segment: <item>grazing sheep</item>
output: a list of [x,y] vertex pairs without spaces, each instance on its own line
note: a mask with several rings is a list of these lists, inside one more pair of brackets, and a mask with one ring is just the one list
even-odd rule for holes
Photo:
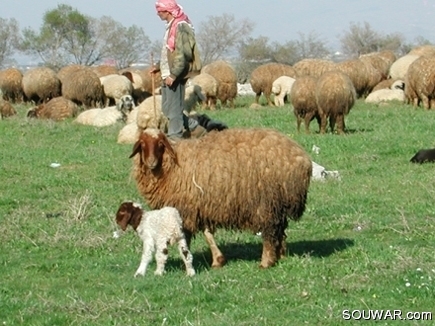
[[328,117],[331,131],[332,133],[334,131],[335,123],[337,123],[337,132],[340,134],[344,134],[345,126],[344,116],[348,114],[350,110],[353,106],[356,100],[356,92],[352,82],[347,75],[339,71],[331,71],[324,74],[318,79],[316,87],[316,99],[321,122],[320,133],[324,134],[326,132],[326,128]]
[[143,80],[139,71],[135,70],[131,70],[125,69],[121,71],[122,75],[127,77],[131,82],[133,87],[132,95],[135,101],[135,104],[138,105],[144,100],[148,97],[152,95],[152,94],[145,92]]
[[120,206],[116,214],[116,222],[124,232],[129,224],[143,241],[143,251],[140,264],[133,277],[145,275],[148,265],[151,261],[153,252],[155,252],[155,256],[157,267],[154,275],[162,275],[165,271],[165,266],[168,256],[168,246],[177,243],[180,255],[185,265],[188,276],[194,276],[195,272],[193,265],[193,258],[186,241],[182,228],[182,220],[178,211],[172,207],[164,207],[158,210],[148,211],[144,211],[140,204],[132,202],[123,202]]
[[328,71],[335,70],[335,64],[333,61],[322,59],[307,58],[299,61],[292,66],[296,72],[296,76],[299,77],[308,75],[315,77],[320,77],[324,73]]
[[0,93],[2,93],[2,98],[6,101],[13,103],[18,103],[23,102],[24,98],[24,94],[22,84],[22,80],[23,76],[20,70],[16,68],[10,68],[0,71]]
[[435,149],[421,149],[411,158],[410,162],[415,163],[423,164],[424,163],[431,163],[435,162]]
[[[233,66],[226,62],[222,60],[218,60],[208,64],[201,69],[201,73],[207,73],[212,76],[216,79],[218,83],[217,98],[220,102],[222,106],[230,106],[231,108],[235,108],[234,100],[237,95],[237,74]],[[214,107],[217,103],[213,103]]]
[[70,74],[79,70],[86,69],[91,69],[87,66],[86,66],[78,64],[73,64],[62,67],[57,73],[57,76],[61,82],[61,84],[63,84],[69,76]]
[[73,102],[63,97],[56,97],[45,103],[31,109],[27,112],[27,117],[33,118],[50,119],[56,121],[61,121],[70,118],[75,117],[78,113],[79,109],[77,105]]
[[123,95],[120,100],[116,106],[107,107],[103,109],[96,108],[84,111],[78,115],[78,117],[73,121],[80,124],[88,125],[92,125],[98,127],[102,127],[112,125],[119,121],[126,121],[127,117],[134,107],[134,101],[131,95]]
[[219,86],[219,82],[211,75],[207,73],[202,72],[189,80],[189,85],[195,85],[199,86],[206,99],[203,103],[203,110],[208,107],[211,111],[216,109],[216,105]]
[[99,77],[99,78],[105,76],[114,74],[118,74],[118,70],[115,66],[105,65],[101,65],[99,66],[93,66],[89,68]]
[[418,106],[421,101],[425,109],[435,108],[435,56],[421,56],[410,65],[405,80],[405,93],[408,103],[412,103],[414,106]]
[[336,64],[336,69],[342,72],[348,76],[354,85],[357,96],[359,98],[363,97],[366,93],[370,80],[369,70],[366,63],[359,59],[349,59]]
[[[156,73],[151,74],[150,72],[152,68],[153,67],[148,67],[145,69],[136,71],[140,76],[142,80],[143,93],[142,96],[144,99],[154,94],[158,94],[158,90],[161,84],[162,79],[161,78],[161,72],[159,71]],[[153,81],[153,77],[154,79],[154,84]],[[154,90],[153,88],[154,85]]]
[[287,76],[279,76],[272,84],[272,88],[271,92],[275,95],[274,100],[274,104],[277,106],[284,106],[285,102],[285,99],[289,100],[290,94],[293,84],[295,81],[295,79],[291,77]]
[[364,54],[359,57],[360,60],[368,64],[371,64],[379,73],[381,77],[381,79],[386,79],[388,76],[389,69],[391,65],[394,61],[393,62],[389,61],[392,59],[386,59],[386,57],[378,52],[371,52],[373,53]]
[[389,80],[390,79],[398,79],[405,80],[406,75],[409,67],[412,63],[413,62],[420,57],[419,55],[409,54],[408,54],[399,58],[395,61],[393,63],[390,67],[388,75]]
[[134,146],[130,158],[133,158],[133,174],[139,191],[152,209],[170,206],[177,208],[182,216],[184,228],[189,245],[192,235],[199,231],[203,231],[212,252],[212,267],[221,267],[225,262],[225,258],[214,241],[213,234],[217,228],[228,228],[262,233],[263,249],[260,267],[266,268],[275,264],[285,253],[285,231],[288,225],[288,219],[299,220],[304,213],[312,171],[312,163],[307,153],[295,142],[285,135],[275,130],[258,128],[242,129],[231,128],[218,132],[207,133],[203,138],[182,140],[172,146],[163,132],[155,129],[148,129],[143,132]]
[[127,95],[132,95],[133,91],[133,87],[132,83],[126,76],[122,75],[115,74],[112,74],[99,77],[102,85],[106,100],[105,106],[116,105],[120,100],[122,96]]
[[0,100],[0,119],[3,119],[12,116],[16,115],[17,113],[13,106],[7,101]]
[[320,117],[318,112],[318,108],[315,95],[316,95],[316,90],[317,80],[314,76],[306,75],[296,79],[293,85],[290,95],[291,102],[294,109],[294,113],[296,117],[297,121],[297,131],[300,132],[300,126],[303,119],[304,121],[306,134],[310,133],[309,126],[311,121],[316,118],[320,128]]
[[62,96],[72,101],[78,105],[82,105],[86,108],[102,108],[105,102],[105,97],[103,87],[98,76],[89,68],[79,69],[70,73],[66,79],[62,83]]
[[251,74],[250,81],[251,86],[256,95],[254,104],[259,104],[259,100],[262,92],[266,98],[268,106],[275,106],[270,97],[272,90],[272,84],[278,77],[283,76],[288,76],[294,78],[296,77],[296,71],[292,66],[284,64],[276,63],[267,63],[260,66],[253,70]]
[[412,55],[425,56],[435,56],[435,46],[433,45],[421,45],[423,46],[419,46],[412,49],[408,54]]
[[33,101],[37,105],[48,101],[53,98],[61,95],[61,83],[55,72],[51,68],[45,67],[37,67],[29,70],[24,73],[22,80],[23,91],[28,101]]

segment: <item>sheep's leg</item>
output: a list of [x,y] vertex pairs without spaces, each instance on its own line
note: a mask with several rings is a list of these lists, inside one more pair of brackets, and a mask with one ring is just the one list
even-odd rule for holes
[[321,134],[325,134],[326,133],[326,129],[327,121],[328,120],[326,115],[324,114],[321,115],[320,132]]
[[143,246],[143,251],[141,261],[139,266],[137,270],[134,275],[134,277],[140,276],[144,276],[146,272],[147,267],[149,263],[152,259],[152,255],[154,247],[152,243],[148,243],[148,241],[144,241]]
[[189,276],[193,276],[195,275],[195,271],[193,265],[193,257],[189,249],[185,238],[181,238],[178,242],[178,246],[180,254],[180,255],[185,265],[187,274]]
[[163,275],[165,271],[165,265],[168,258],[168,248],[169,242],[162,240],[157,243],[156,248],[155,259],[156,257],[156,266],[157,264],[156,270],[154,274],[157,275]]
[[261,261],[259,268],[267,268],[273,266],[277,261],[277,255],[278,249],[279,247],[281,252],[282,244],[281,242],[277,247],[274,243],[276,241],[273,241],[272,237],[264,235],[263,233],[263,249]]
[[305,130],[306,134],[310,134],[310,128],[309,128],[311,120],[312,120],[314,116],[314,112],[310,112],[305,115],[304,123],[305,125]]
[[287,237],[284,231],[279,235],[279,244],[277,252],[277,259],[280,259],[285,257],[286,255],[286,237]]
[[258,104],[259,104],[259,100],[261,95],[261,93],[256,93],[255,99],[255,103]]
[[214,239],[213,232],[212,234],[208,228],[204,229],[204,234],[207,242],[210,248],[212,255],[212,268],[219,268],[223,266],[226,262],[225,258],[220,250],[217,245]]
[[337,117],[336,121],[337,123],[337,130],[338,134],[339,134],[343,135],[344,133],[345,124],[344,123],[344,116],[343,114],[339,114]]
[[302,117],[299,115],[297,115],[297,129],[298,133],[300,132],[300,128],[302,121]]

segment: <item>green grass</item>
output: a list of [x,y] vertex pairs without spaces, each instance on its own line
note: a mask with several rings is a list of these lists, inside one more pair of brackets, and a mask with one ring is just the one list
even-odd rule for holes
[[[341,180],[315,181],[311,183],[306,212],[300,222],[290,224],[287,232],[289,256],[272,269],[258,269],[261,253],[261,238],[251,233],[220,230],[215,235],[229,263],[219,271],[210,268],[211,257],[203,236],[199,233],[191,245],[197,275],[193,278],[186,277],[176,250],[171,248],[166,275],[159,277],[153,275],[154,262],[144,278],[133,278],[142,251],[141,240],[130,230],[118,239],[111,238],[115,229],[114,214],[123,200],[142,200],[130,175],[131,161],[128,157],[132,146],[116,144],[116,138],[122,124],[100,129],[65,122],[29,121],[25,118],[26,107],[18,106],[19,115],[0,122],[0,240],[0,325],[303,325],[357,324],[342,319],[342,310],[399,309],[403,311],[429,311],[434,313],[435,287],[435,174],[433,164],[415,165],[408,161],[418,149],[435,147],[433,135],[435,112],[399,104],[377,107],[358,102],[346,118],[348,135],[319,135],[317,123],[311,123],[312,134],[297,133],[295,118],[289,107],[277,108],[247,109],[253,98],[239,98],[235,109],[221,109],[207,114],[226,123],[231,127],[242,126],[272,127],[289,135],[305,148],[314,161],[328,169],[340,171]],[[402,324],[430,325],[434,322],[409,321]],[[321,148],[318,155],[311,151],[313,144]],[[385,319],[380,325],[398,324]],[[62,165],[57,168],[49,167],[54,161]]]

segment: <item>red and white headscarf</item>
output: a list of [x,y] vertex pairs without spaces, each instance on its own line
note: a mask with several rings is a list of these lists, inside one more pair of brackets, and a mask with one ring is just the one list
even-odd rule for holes
[[183,22],[191,23],[188,17],[184,12],[182,7],[174,0],[160,0],[155,3],[155,5],[157,12],[167,11],[174,17],[174,21],[172,22],[167,41],[167,45],[170,51],[174,51],[175,47],[175,41],[176,31],[178,23]]

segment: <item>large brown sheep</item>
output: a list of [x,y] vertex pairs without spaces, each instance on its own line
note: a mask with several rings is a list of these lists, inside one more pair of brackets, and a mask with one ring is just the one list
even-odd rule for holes
[[274,106],[274,102],[271,100],[272,86],[273,82],[280,76],[288,76],[296,79],[296,71],[292,66],[284,64],[276,63],[267,63],[260,66],[253,70],[250,77],[250,82],[252,89],[256,95],[255,98],[255,104],[258,105],[261,94],[263,94],[266,98],[268,106]]
[[133,174],[139,191],[153,210],[166,206],[173,206],[179,210],[188,242],[193,234],[203,231],[210,246],[213,259],[212,267],[221,267],[225,262],[225,258],[214,241],[213,234],[217,228],[228,228],[262,233],[263,249],[260,267],[266,268],[275,264],[285,253],[285,231],[288,225],[288,219],[299,220],[304,212],[312,171],[312,163],[308,155],[297,143],[278,131],[267,129],[238,129],[234,128],[206,134],[203,138],[183,140],[171,145],[163,132],[155,129],[148,129],[143,132],[134,146],[130,157],[134,157],[133,164]]
[[29,110],[27,113],[27,117],[33,118],[48,119],[56,121],[61,121],[66,119],[75,117],[78,113],[79,110],[77,105],[75,103],[60,96],[61,97],[56,97],[47,102]]
[[12,103],[19,103],[23,102],[24,98],[24,94],[22,86],[22,81],[23,75],[19,69],[15,68],[7,68],[7,69],[0,71],[0,90],[3,95],[3,99]]
[[345,125],[344,116],[348,114],[350,110],[353,106],[356,100],[356,92],[352,82],[347,75],[339,71],[331,71],[324,74],[318,79],[316,89],[316,99],[321,120],[320,133],[324,134],[326,131],[326,127],[328,119],[331,131],[332,133],[334,131],[335,123],[337,123],[337,132],[340,134],[344,134],[345,130]]
[[290,97],[291,101],[297,121],[297,131],[300,132],[300,126],[303,119],[305,126],[305,131],[307,134],[310,133],[309,124],[315,117],[320,127],[320,117],[318,113],[318,108],[315,95],[316,91],[317,78],[312,76],[306,75],[296,79],[293,85],[290,93]]
[[292,66],[296,70],[297,77],[305,76],[307,75],[315,77],[320,77],[324,73],[335,69],[335,63],[332,61],[324,59],[307,58],[299,61]]
[[72,101],[78,105],[82,105],[86,108],[92,108],[103,107],[106,99],[104,94],[103,87],[98,76],[90,69],[86,68],[87,69],[80,69],[70,73],[66,79],[62,82],[62,96]]
[[[217,98],[220,102],[222,106],[230,106],[231,108],[235,108],[234,98],[236,98],[238,89],[237,84],[237,74],[233,66],[226,62],[227,61],[219,60],[208,64],[201,69],[201,73],[207,73],[212,76],[217,80],[218,85],[217,94]],[[215,101],[212,105],[216,106]]]
[[369,71],[366,64],[362,60],[358,59],[349,59],[336,64],[336,69],[342,72],[348,76],[352,82],[355,88],[356,93],[358,98],[360,98],[366,95],[370,79]]
[[23,75],[22,83],[23,87],[23,91],[28,101],[33,101],[37,105],[48,101],[53,98],[61,95],[61,83],[56,73],[53,69],[46,67],[37,67],[26,71]]
[[86,66],[78,64],[70,64],[72,65],[68,65],[61,68],[59,70],[57,73],[57,75],[62,84],[63,84],[66,79],[71,73],[82,69],[91,69],[87,66]]
[[410,65],[405,80],[405,96],[408,103],[412,103],[414,106],[418,106],[419,102],[422,102],[425,109],[435,108],[435,56],[421,56]]

